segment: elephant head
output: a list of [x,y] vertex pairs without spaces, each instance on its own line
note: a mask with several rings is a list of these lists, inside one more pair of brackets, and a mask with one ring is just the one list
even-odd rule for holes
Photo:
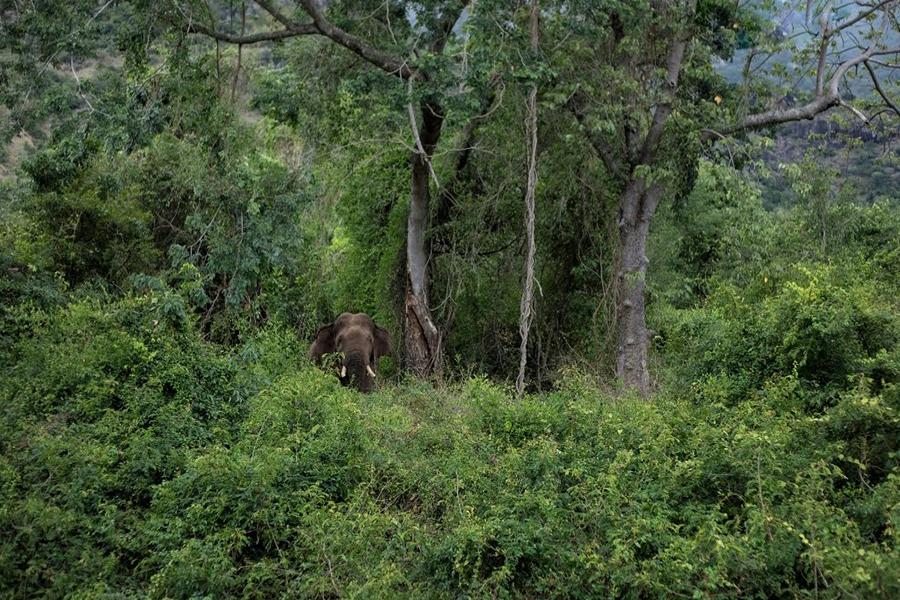
[[319,365],[323,355],[330,353],[339,353],[343,355],[341,364],[340,379],[343,385],[351,385],[364,392],[372,391],[379,365],[379,358],[383,355],[389,354],[391,350],[391,342],[389,332],[374,323],[370,316],[364,313],[343,313],[332,323],[324,326],[319,329],[315,340],[309,350],[309,357]]

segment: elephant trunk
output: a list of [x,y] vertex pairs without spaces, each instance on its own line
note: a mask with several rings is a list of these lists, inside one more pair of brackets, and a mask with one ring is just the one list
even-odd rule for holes
[[342,371],[346,375],[341,379],[345,385],[351,385],[361,391],[371,391],[373,380],[369,375],[368,371],[370,367],[363,354],[352,352],[346,355]]

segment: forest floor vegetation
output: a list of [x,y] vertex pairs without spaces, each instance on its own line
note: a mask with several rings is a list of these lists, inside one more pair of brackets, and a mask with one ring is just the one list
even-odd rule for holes
[[0,439],[0,597],[7,598],[504,598],[640,598],[829,597],[894,598],[900,593],[897,533],[900,523],[900,475],[897,470],[900,394],[895,386],[879,390],[866,378],[834,396],[827,406],[810,407],[811,396],[797,375],[777,376],[751,393],[735,392],[722,378],[708,377],[680,393],[662,392],[651,401],[602,394],[591,380],[572,372],[550,391],[517,398],[513,389],[477,377],[442,386],[408,380],[386,384],[368,396],[340,386],[336,378],[307,364],[297,335],[272,324],[229,351],[207,342],[189,325],[167,317],[158,294],[103,302],[88,298],[54,308],[7,310],[5,317],[24,333],[4,350]]

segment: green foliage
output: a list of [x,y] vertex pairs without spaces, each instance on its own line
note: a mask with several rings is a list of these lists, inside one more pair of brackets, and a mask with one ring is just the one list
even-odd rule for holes
[[[795,206],[773,214],[762,211],[757,191],[722,168],[707,166],[701,172],[698,188],[678,211],[664,221],[657,251],[664,263],[663,275],[652,282],[659,297],[660,342],[675,361],[678,381],[689,382],[709,377],[729,382],[729,397],[741,397],[773,378],[793,376],[809,389],[811,405],[830,405],[838,391],[851,389],[860,378],[869,378],[877,390],[895,383],[900,375],[897,358],[900,347],[900,318],[894,300],[898,291],[893,265],[899,251],[897,210],[888,205],[863,206],[829,197],[828,176],[811,164],[806,164],[802,174],[791,166],[784,169],[795,174],[799,199]],[[692,302],[694,309],[680,312],[672,309]]]
[[[656,159],[638,172],[670,186],[653,226],[648,302],[661,381],[652,402],[600,390],[595,373],[608,369],[614,313],[618,202],[624,179],[607,169],[583,133],[594,133],[628,167],[620,132],[646,133],[664,98],[663,69],[677,14],[662,16],[648,2],[541,2],[541,51],[529,50],[527,4],[477,2],[442,55],[431,46],[452,3],[364,1],[329,5],[330,20],[429,73],[408,85],[316,35],[243,50],[240,72],[235,49],[183,33],[184,20],[238,5],[138,2],[18,3],[0,38],[1,135],[50,127],[15,179],[0,186],[0,598],[743,598],[896,598],[900,571],[900,218],[891,197],[891,157],[879,160],[878,189],[856,189],[822,152],[780,165],[772,178],[746,147],[735,157],[722,145],[700,162],[697,130],[740,113],[750,97],[765,100],[770,80],[742,89],[726,85],[713,63],[746,48],[780,49],[764,12],[719,0],[696,2],[696,29]],[[446,120],[432,161],[430,299],[448,354],[445,383],[400,380],[389,363],[379,372],[380,391],[361,396],[303,360],[312,332],[340,311],[366,311],[392,330],[398,348],[412,135],[409,110],[425,99],[440,104]],[[540,160],[537,194],[537,311],[528,363],[537,392],[519,398],[502,382],[518,362],[525,98],[538,84]],[[252,35],[273,23],[251,10],[245,27]]]
[[406,152],[390,152],[354,170],[341,189],[337,213],[343,225],[334,229],[329,246],[322,250],[321,257],[328,283],[328,296],[331,300],[330,312],[335,315],[345,311],[354,312],[367,312],[380,322],[391,322],[396,307],[397,289],[403,289],[405,282],[403,270],[409,181],[408,156]]
[[759,243],[772,230],[772,216],[763,211],[758,190],[731,168],[703,161],[700,165],[697,180],[689,197],[661,208],[662,215],[653,225],[653,234],[649,243],[654,262],[662,263],[659,268],[651,270],[655,293],[668,303],[680,309],[702,301],[709,293],[716,275],[729,267],[732,261],[743,263],[749,258],[761,262]]
[[[295,224],[297,212],[308,198],[303,178],[261,149],[240,154],[222,164],[213,156],[198,155],[192,151],[195,140],[182,141],[166,134],[156,139],[150,147],[136,156],[138,188],[142,204],[151,208],[158,222],[170,226],[164,229],[167,238],[157,237],[157,244],[167,247],[170,259],[176,267],[185,261],[198,265],[207,279],[222,278],[219,289],[226,307],[233,310],[254,297],[261,283],[262,276],[277,269],[291,270],[301,240]],[[246,141],[236,137],[233,141],[239,143]]]
[[37,155],[28,168],[35,182],[37,193],[30,195],[17,208],[27,216],[27,235],[19,236],[13,257],[44,270],[61,272],[70,284],[75,285],[91,280],[120,284],[130,273],[154,269],[160,262],[159,250],[151,243],[151,214],[129,194],[128,184],[121,179],[121,167],[104,156],[83,166],[66,175],[43,172],[56,162],[52,151]]
[[84,137],[75,156],[68,150],[74,142],[71,137],[37,154],[27,167],[35,186],[9,191],[3,204],[11,219],[1,232],[11,260],[43,273],[59,272],[72,287],[88,282],[123,288],[134,273],[168,278],[173,285],[182,286],[186,277],[195,283],[191,309],[203,312],[206,323],[223,339],[229,339],[233,323],[219,319],[219,315],[243,313],[252,323],[277,315],[292,322],[315,320],[290,307],[288,298],[296,299],[297,276],[302,270],[303,236],[298,226],[298,214],[310,200],[313,184],[299,165],[287,165],[270,150],[279,136],[275,128],[257,133],[234,127],[222,133],[235,150],[224,155],[204,148],[203,138],[162,133],[146,147],[127,155],[110,155]]
[[24,339],[15,377],[2,383],[4,413],[0,475],[4,492],[0,523],[4,538],[2,596],[108,595],[157,598],[355,595],[374,598],[598,597],[747,597],[800,595],[894,597],[900,560],[895,537],[898,501],[897,396],[856,390],[826,417],[808,418],[796,410],[797,386],[776,385],[767,394],[730,404],[661,398],[654,403],[609,400],[584,379],[568,378],[552,393],[516,400],[512,392],[478,378],[448,389],[406,385],[365,396],[339,386],[334,377],[296,365],[294,337],[273,327],[226,356],[175,323],[162,320],[153,294],[103,306],[84,301],[54,313],[35,313],[35,335]]
[[232,391],[235,370],[217,350],[202,343],[194,332],[168,319],[159,297],[153,294],[105,305],[92,301],[74,303],[63,309],[32,313],[30,333],[19,338],[16,362],[5,368],[1,393],[4,405],[3,428],[4,483],[3,528],[11,535],[3,550],[4,594],[39,592],[48,596],[69,594],[80,588],[84,594],[103,581],[126,589],[131,586],[118,565],[131,564],[143,543],[133,535],[143,527],[142,507],[148,506],[154,486],[178,472],[196,449],[214,439],[226,442],[245,411],[244,398]]
[[686,359],[684,369],[688,380],[714,375],[725,377],[736,385],[730,395],[740,397],[771,378],[793,376],[810,388],[809,402],[830,404],[835,393],[852,385],[862,377],[870,378],[878,389],[900,381],[897,357],[900,350],[900,318],[885,293],[869,282],[842,282],[834,269],[801,272],[795,281],[789,281],[773,289],[759,302],[742,295],[733,288],[721,288],[710,300],[707,308],[682,315],[661,333],[669,345]]

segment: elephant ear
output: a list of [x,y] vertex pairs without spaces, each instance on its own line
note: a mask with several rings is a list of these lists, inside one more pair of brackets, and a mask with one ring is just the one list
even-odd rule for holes
[[310,347],[308,354],[309,358],[316,363],[320,363],[323,355],[335,352],[334,323],[320,327],[317,333],[316,339]]
[[376,325],[375,327],[374,344],[374,352],[377,360],[378,357],[385,355],[389,355],[391,352],[391,338],[389,332],[385,329]]

